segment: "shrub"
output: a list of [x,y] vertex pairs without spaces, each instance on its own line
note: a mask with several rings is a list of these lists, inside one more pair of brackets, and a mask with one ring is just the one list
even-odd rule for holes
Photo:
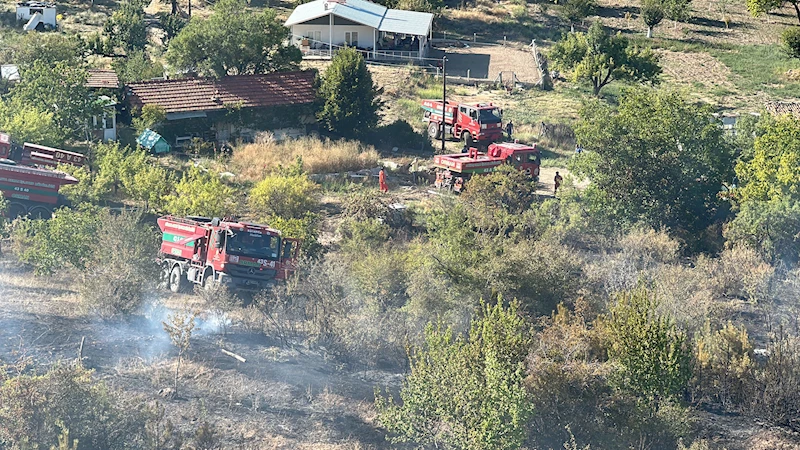
[[165,208],[167,212],[177,215],[198,215],[212,217],[221,217],[231,214],[234,210],[235,206],[233,198],[235,190],[223,183],[219,175],[212,171],[204,171],[197,167],[191,167],[183,176],[180,182],[176,183],[174,194],[165,197]]
[[679,393],[684,390],[691,375],[690,355],[685,334],[677,330],[674,324],[669,318],[656,316],[657,303],[652,294],[643,288],[618,294],[606,323],[608,327],[609,345],[608,350],[610,359],[620,366],[616,383],[626,390],[646,399],[658,410],[662,403],[677,399]]
[[387,399],[377,395],[376,400],[379,422],[391,432],[393,442],[412,442],[422,446],[430,445],[460,448],[482,448],[505,449],[519,448],[524,441],[526,424],[531,412],[528,396],[522,383],[524,374],[524,359],[530,344],[529,328],[518,312],[518,305],[514,302],[506,309],[500,301],[496,306],[481,305],[479,317],[474,320],[467,339],[455,335],[441,324],[427,327],[424,345],[410,350],[411,371],[405,380],[400,395],[403,404],[395,404],[391,396]]
[[698,260],[698,267],[706,271],[710,277],[710,284],[716,296],[723,296],[740,298],[750,301],[762,300],[768,297],[772,277],[775,269],[767,263],[752,249],[738,245],[724,250],[718,259],[713,260],[704,258]]
[[166,112],[164,108],[158,105],[149,104],[151,105],[145,105],[141,110],[138,116],[133,119],[133,127],[139,135],[147,129],[155,129],[158,125],[166,120]]
[[88,307],[105,316],[116,314],[129,314],[139,310],[145,299],[146,294],[157,284],[159,270],[155,261],[158,249],[158,235],[151,226],[143,224],[141,214],[124,211],[117,215],[106,213],[103,217],[101,225],[98,227],[92,243],[93,250],[92,255],[87,261],[80,290],[82,299]]
[[728,223],[724,230],[724,235],[730,245],[743,245],[756,250],[768,261],[784,260],[791,263],[800,259],[800,240],[796,232],[800,227],[800,202],[788,200],[780,201],[761,201],[755,200],[744,203],[735,219]]
[[739,410],[747,399],[747,389],[751,379],[755,365],[753,357],[753,346],[744,327],[737,327],[728,322],[724,327],[714,332],[708,324],[695,342],[694,356],[695,360],[694,388],[697,399],[702,402],[716,403],[728,410]]
[[69,430],[69,436],[79,441],[78,449],[137,449],[146,447],[146,433],[145,426],[150,414],[139,401],[125,401],[107,387],[103,382],[94,380],[91,371],[72,365],[57,364],[43,375],[22,375],[7,377],[4,371],[0,371],[0,426],[0,442],[12,448],[48,448],[57,442],[62,428]]
[[48,274],[69,266],[81,270],[85,268],[94,251],[95,236],[102,223],[103,219],[100,208],[84,204],[77,209],[62,208],[56,211],[50,220],[33,220],[25,218],[15,221],[12,231],[12,242],[14,251],[22,261],[33,266],[38,274]]
[[285,218],[274,216],[270,218],[267,223],[271,227],[281,231],[283,237],[288,238],[302,239],[301,248],[303,256],[315,257],[323,249],[318,240],[318,216],[311,214],[307,214],[300,218]]
[[357,141],[338,140],[334,141],[310,137],[304,137],[299,139],[280,142],[270,140],[258,143],[245,145],[235,149],[231,162],[232,167],[244,179],[250,181],[258,181],[281,166],[286,166],[291,164],[299,158],[302,160],[303,170],[310,174],[337,173],[360,170],[377,166],[379,156],[376,150],[370,146],[365,146]]
[[534,182],[524,173],[509,165],[504,165],[491,174],[471,178],[466,184],[462,199],[468,207],[475,225],[480,229],[503,233],[512,228],[517,220],[517,215],[525,211],[531,204],[536,197],[536,187]]
[[800,58],[800,28],[794,26],[790,26],[783,31],[781,35],[781,42],[784,52],[791,57],[796,58]]
[[378,145],[382,145],[386,147],[395,147],[422,150],[428,141],[425,135],[414,130],[412,126],[405,120],[399,119],[387,125],[383,125],[376,128],[372,134],[371,141]]
[[248,204],[252,212],[261,217],[279,217],[287,219],[295,219],[302,218],[318,205],[316,197],[319,187],[304,174],[276,174],[267,176],[252,189],[248,198]]
[[796,388],[800,382],[800,338],[789,336],[779,336],[772,341],[768,349],[769,356],[763,366],[757,369],[751,390],[748,397],[751,401],[750,413],[775,425],[790,427],[794,431],[800,431],[800,425],[798,421],[797,412],[800,408],[800,391]]

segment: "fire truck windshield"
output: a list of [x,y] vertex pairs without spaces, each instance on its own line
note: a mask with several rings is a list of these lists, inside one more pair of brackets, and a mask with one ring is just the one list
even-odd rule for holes
[[492,109],[483,109],[479,110],[479,122],[483,124],[494,123],[500,123],[501,121],[500,113],[499,109],[496,108]]
[[228,236],[226,243],[226,252],[231,255],[243,256],[262,259],[279,260],[280,237],[263,234],[243,231]]

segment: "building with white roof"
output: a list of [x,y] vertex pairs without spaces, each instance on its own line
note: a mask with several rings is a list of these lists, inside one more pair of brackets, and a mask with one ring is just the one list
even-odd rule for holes
[[421,59],[427,54],[433,19],[433,14],[421,12],[391,9],[365,0],[315,0],[298,6],[284,24],[291,29],[293,44],[299,46],[306,58],[328,58],[339,48],[347,46],[359,49],[369,59]]

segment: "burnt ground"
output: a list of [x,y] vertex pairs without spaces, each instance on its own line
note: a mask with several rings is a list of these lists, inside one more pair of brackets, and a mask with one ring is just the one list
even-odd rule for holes
[[[127,320],[97,320],[82,311],[69,277],[36,277],[24,270],[16,269],[9,260],[0,260],[0,363],[11,363],[27,357],[33,371],[42,372],[59,361],[75,361],[84,338],[83,363],[111,386],[150,402],[160,402],[166,408],[166,416],[189,434],[203,421],[213,423],[224,440],[224,448],[256,449],[271,448],[307,448],[324,449],[385,447],[386,440],[373,424],[374,387],[396,387],[400,375],[371,371],[356,371],[325,357],[319,352],[301,348],[288,348],[260,333],[247,331],[233,324],[225,335],[215,321],[202,313],[182,368],[178,396],[171,395],[176,353],[161,325],[169,309],[192,303],[197,307],[197,298],[186,294],[153,301],[158,304]],[[246,359],[244,364],[222,353],[222,347]]]

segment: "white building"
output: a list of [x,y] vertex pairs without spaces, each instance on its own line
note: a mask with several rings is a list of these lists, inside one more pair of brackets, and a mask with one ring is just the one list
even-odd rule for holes
[[330,58],[332,52],[345,46],[354,47],[362,51],[368,59],[416,59],[425,57],[429,48],[429,40],[431,33],[433,14],[421,12],[391,9],[365,0],[315,0],[298,6],[284,24],[291,29],[293,44],[299,46],[306,58]]
[[19,2],[16,7],[16,16],[18,21],[25,21],[27,25],[23,26],[25,31],[39,30],[40,31],[47,28],[57,28],[57,21],[56,4],[36,1]]

